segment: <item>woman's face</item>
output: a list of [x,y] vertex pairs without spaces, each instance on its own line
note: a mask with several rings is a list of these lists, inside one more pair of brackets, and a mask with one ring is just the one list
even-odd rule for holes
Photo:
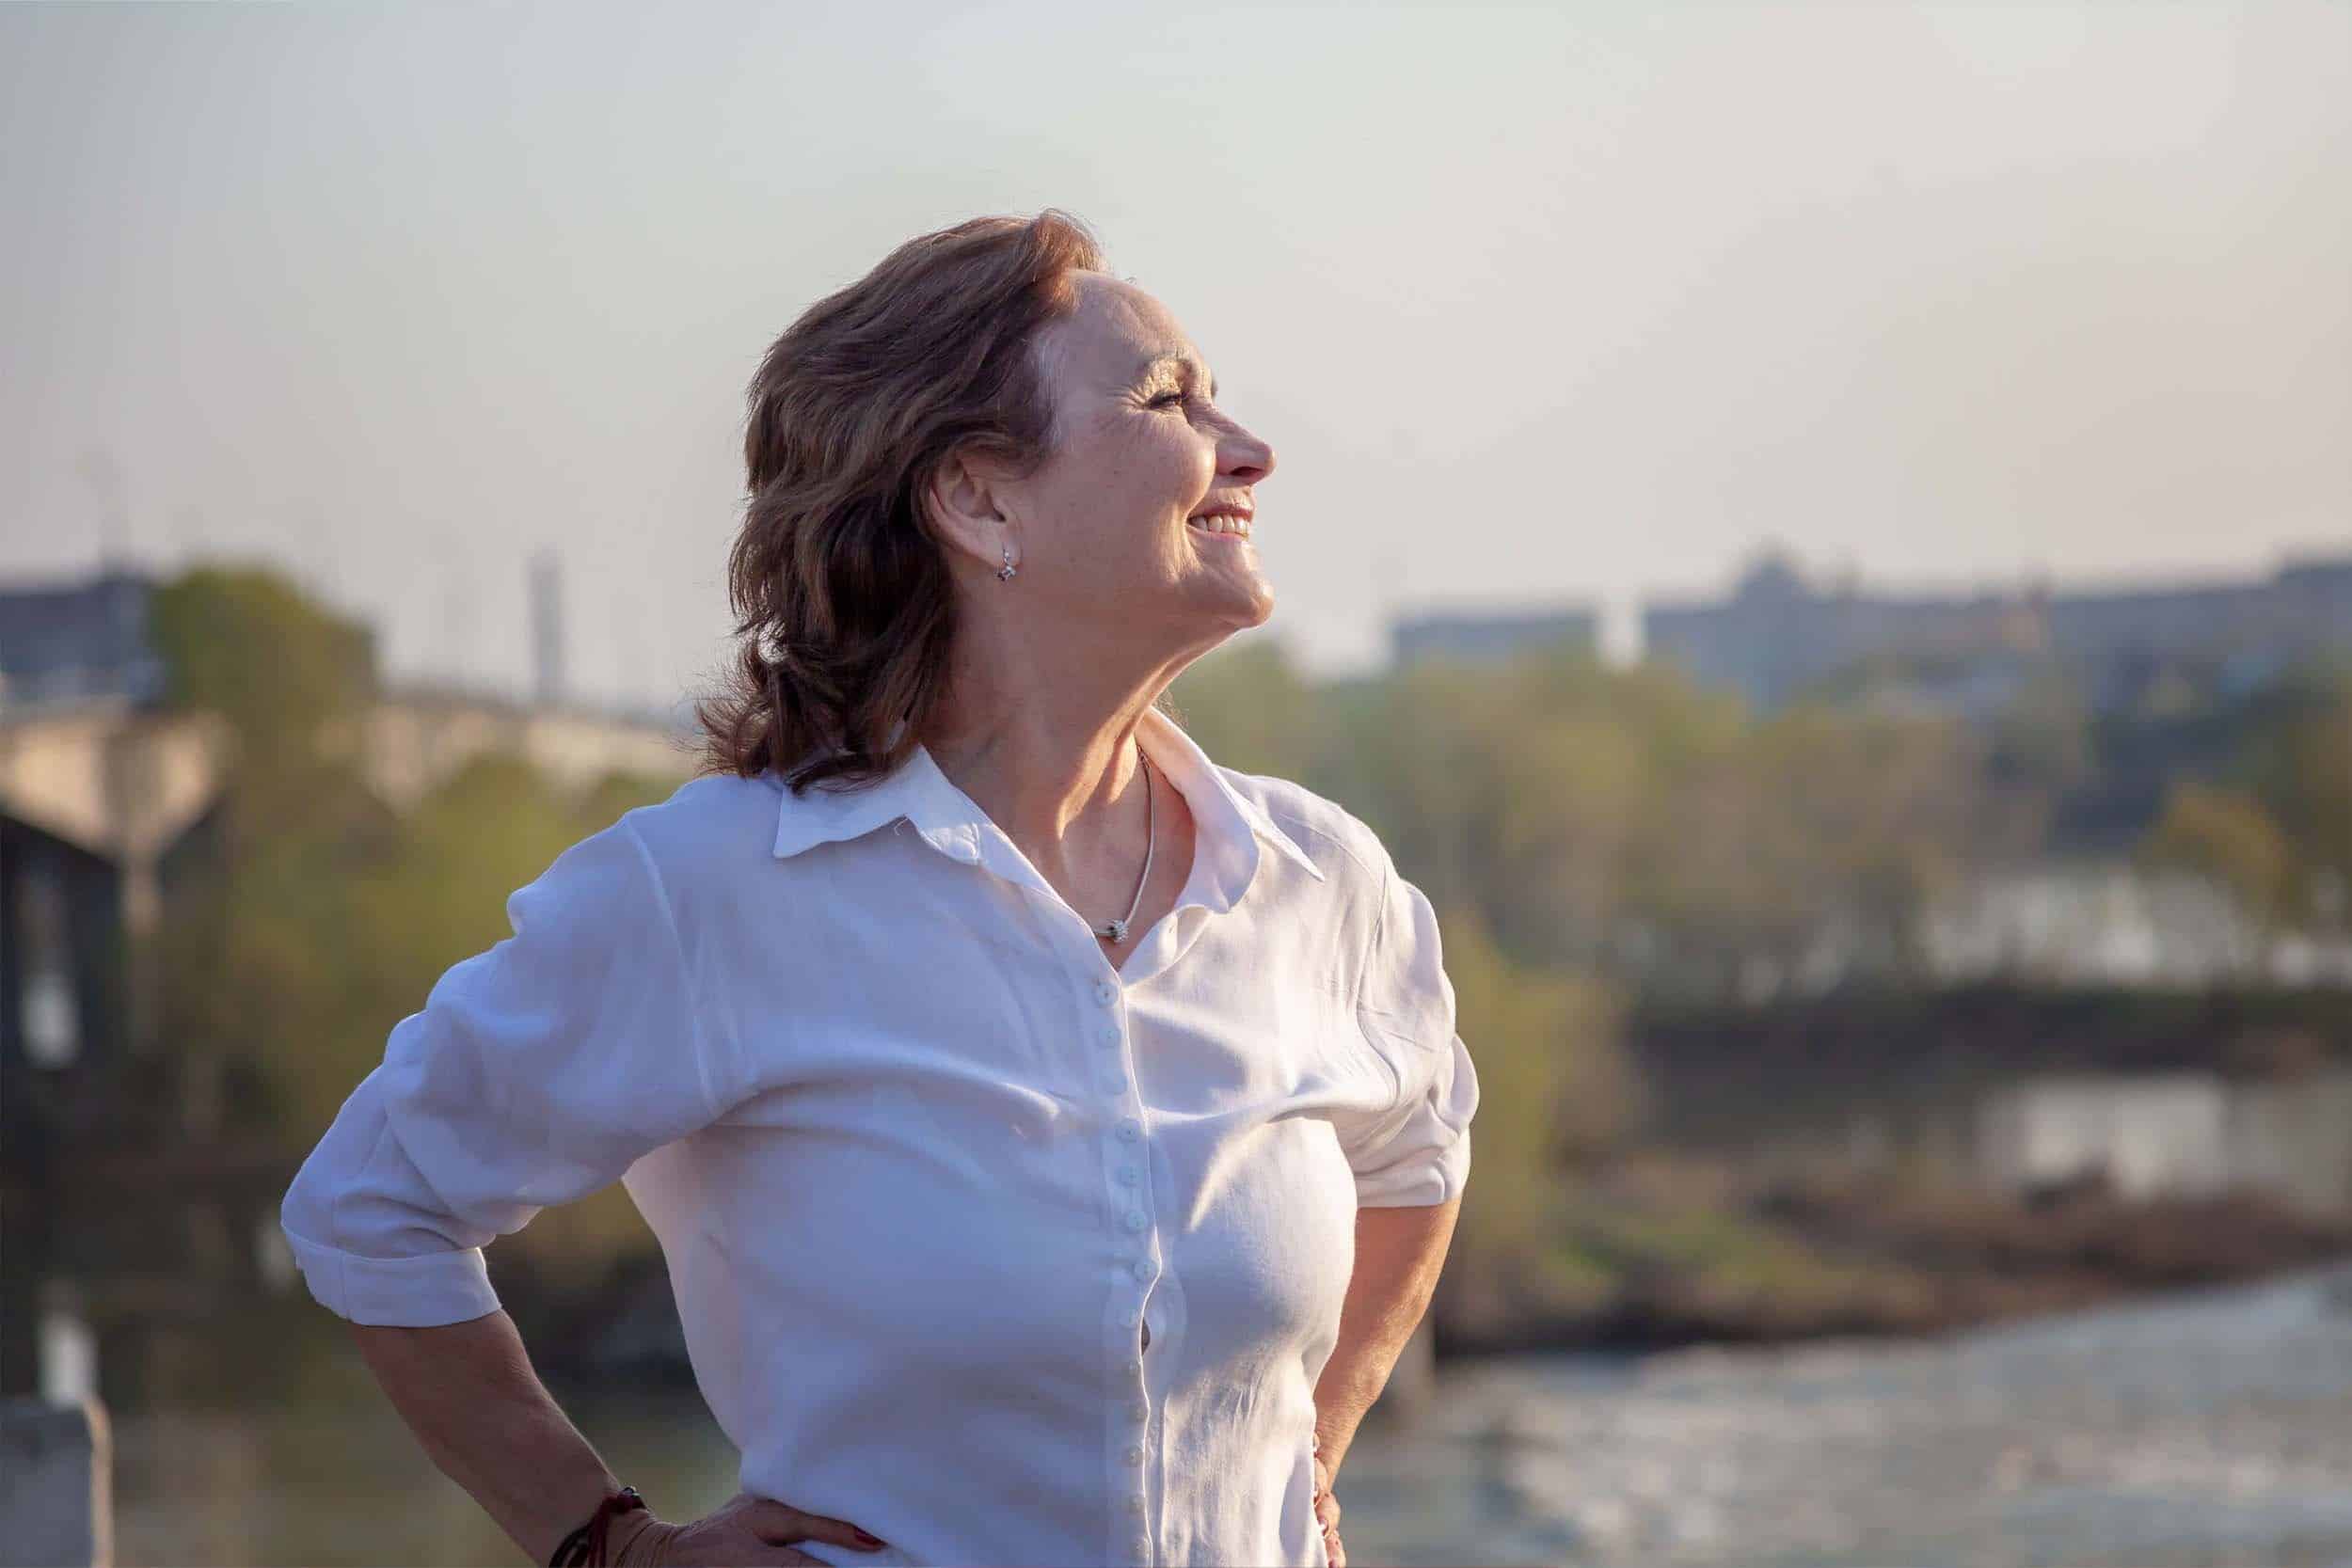
[[1275,467],[1273,449],[1216,407],[1210,370],[1168,309],[1145,291],[1099,272],[1080,272],[1075,312],[1044,330],[1036,348],[1057,415],[1057,445],[1044,466],[1025,481],[995,486],[995,505],[1006,518],[1020,573],[1011,584],[982,584],[982,592],[1026,593],[1031,610],[1042,599],[1094,636],[1164,647],[1202,649],[1269,618],[1274,596],[1248,533],[1211,531],[1195,520],[1216,510],[1237,513],[1254,528],[1254,486]]

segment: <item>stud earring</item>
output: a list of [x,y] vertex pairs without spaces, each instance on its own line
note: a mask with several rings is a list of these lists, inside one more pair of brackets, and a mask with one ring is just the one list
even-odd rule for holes
[[1002,545],[1004,563],[997,571],[996,575],[1000,580],[1009,580],[1015,574],[1017,570],[1012,562],[1009,552],[1009,545]]

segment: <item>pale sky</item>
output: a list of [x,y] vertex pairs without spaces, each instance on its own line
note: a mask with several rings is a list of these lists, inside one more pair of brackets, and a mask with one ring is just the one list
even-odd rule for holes
[[1257,529],[1281,636],[1319,673],[1376,661],[1392,610],[1601,602],[1617,647],[1638,599],[1719,591],[1763,539],[1898,592],[2268,572],[2285,554],[2352,551],[2352,5],[2095,5],[1058,6],[33,7],[0,8],[0,577],[86,572],[107,546],[161,571],[197,556],[265,553],[380,627],[395,673],[527,681],[526,560],[544,546],[564,554],[573,686],[588,697],[667,702],[713,665],[728,627],[721,568],[739,512],[741,390],[763,348],[799,311],[912,235],[977,214],[1068,207],[1182,320],[1224,385],[1224,404],[1275,444]]

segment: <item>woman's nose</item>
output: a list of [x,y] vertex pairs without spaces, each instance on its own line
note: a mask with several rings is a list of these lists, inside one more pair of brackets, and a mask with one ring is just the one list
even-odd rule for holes
[[1236,424],[1222,447],[1220,467],[1222,472],[1245,483],[1254,483],[1272,472],[1276,465],[1276,456],[1272,446]]

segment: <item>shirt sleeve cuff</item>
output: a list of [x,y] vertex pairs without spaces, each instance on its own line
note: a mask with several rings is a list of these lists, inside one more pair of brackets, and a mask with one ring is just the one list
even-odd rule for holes
[[1470,1165],[1470,1131],[1464,1126],[1448,1143],[1417,1158],[1369,1173],[1359,1173],[1356,1179],[1359,1208],[1419,1207],[1443,1204],[1461,1196]]
[[310,1293],[323,1307],[355,1323],[387,1326],[427,1327],[469,1321],[499,1309],[501,1303],[488,1279],[485,1256],[480,1247],[449,1250],[391,1259],[362,1257],[312,1242],[289,1230],[285,1233]]

